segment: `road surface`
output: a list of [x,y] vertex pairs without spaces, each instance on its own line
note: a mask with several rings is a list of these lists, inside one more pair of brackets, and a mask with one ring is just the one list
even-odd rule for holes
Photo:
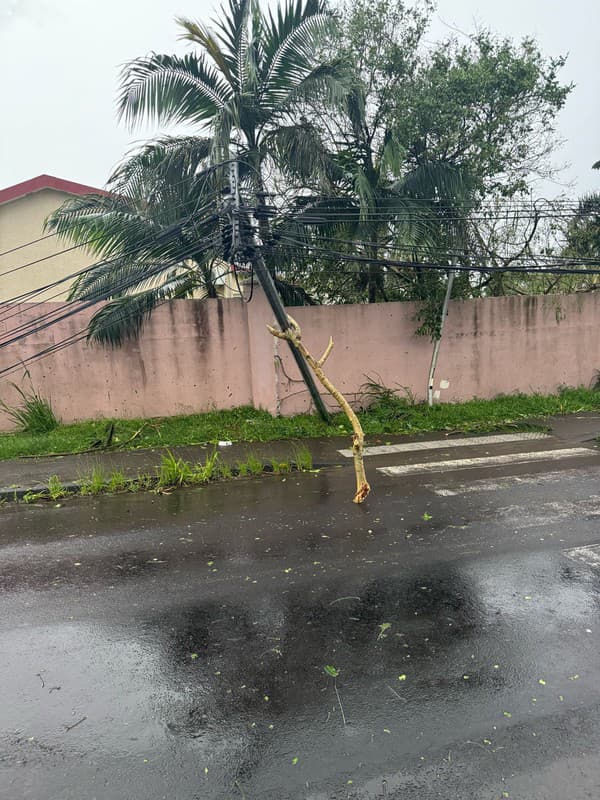
[[0,664],[0,797],[7,800],[254,800],[376,798],[411,800],[579,799],[600,797],[600,454],[588,444],[537,436],[386,450],[367,458],[373,493],[364,507],[351,504],[353,478],[350,466],[317,473],[239,481],[165,495],[137,495],[61,501],[58,505],[7,506],[0,510],[1,659]]

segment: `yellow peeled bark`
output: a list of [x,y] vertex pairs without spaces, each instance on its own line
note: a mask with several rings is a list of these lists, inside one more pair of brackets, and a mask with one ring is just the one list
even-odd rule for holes
[[303,356],[320,382],[336,401],[349,420],[353,430],[353,458],[356,477],[356,492],[353,499],[353,503],[363,503],[370,491],[370,486],[366,478],[363,455],[364,439],[364,432],[357,416],[344,396],[332,383],[324,373],[323,367],[333,348],[333,341],[331,337],[327,347],[320,359],[315,359],[307,349],[301,339],[301,329],[297,322],[288,315],[289,327],[284,331],[278,330],[270,326],[266,326],[272,335],[290,342]]

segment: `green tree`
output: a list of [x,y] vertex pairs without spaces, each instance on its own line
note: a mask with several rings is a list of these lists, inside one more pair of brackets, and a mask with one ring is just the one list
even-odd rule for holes
[[[554,122],[571,88],[560,83],[559,74],[565,58],[545,58],[531,38],[518,44],[482,31],[461,45],[454,37],[431,46],[423,41],[434,5],[427,1],[409,5],[401,0],[358,0],[341,6],[341,21],[330,46],[351,68],[354,86],[337,113],[325,114],[323,109],[313,108],[310,118],[319,129],[343,175],[337,186],[341,193],[354,198],[361,224],[343,232],[344,238],[376,242],[378,255],[411,260],[416,267],[406,270],[359,266],[356,281],[348,281],[334,296],[351,301],[365,295],[370,299],[419,299],[432,301],[430,311],[424,309],[427,330],[445,291],[445,274],[419,268],[418,262],[470,265],[473,252],[472,220],[483,210],[522,194],[537,178],[552,175],[551,158],[555,144]],[[337,264],[329,285],[325,279],[327,263],[311,267],[316,283],[308,277],[307,288],[322,290],[330,297]],[[473,287],[467,272],[455,279],[454,296],[470,296]]]
[[[350,86],[339,102],[327,110],[314,103],[309,117],[318,133],[314,137],[322,154],[320,163],[333,165],[319,171],[330,177],[335,197],[318,201],[310,207],[311,214],[330,220],[331,224],[319,224],[310,232],[321,251],[330,250],[329,257],[297,259],[300,273],[304,272],[312,290],[325,297],[353,301],[365,298],[370,302],[412,296],[416,286],[420,295],[427,296],[428,277],[422,271],[381,268],[380,259],[386,256],[418,263],[427,254],[438,254],[444,241],[448,247],[461,233],[456,217],[455,201],[467,202],[470,194],[470,183],[466,172],[439,158],[416,165],[407,165],[405,148],[399,138],[394,109],[399,85],[409,78],[418,64],[417,46],[426,28],[429,3],[417,8],[388,0],[377,0],[376,5],[360,0],[355,4],[343,6],[341,22],[328,46],[342,59],[350,75]],[[307,198],[300,199],[306,216]],[[353,253],[361,259],[354,262],[348,257]],[[337,263],[331,251],[339,252]]]
[[[266,197],[265,167],[269,161],[276,166],[302,153],[312,153],[312,148],[305,146],[306,126],[295,123],[299,104],[321,93],[333,95],[338,91],[341,72],[337,63],[320,61],[316,56],[319,39],[331,28],[334,19],[323,0],[285,0],[274,12],[262,10],[258,0],[229,0],[211,26],[185,18],[178,19],[183,39],[195,46],[195,51],[184,56],[156,54],[134,60],[123,69],[118,107],[120,116],[132,127],[143,121],[194,126],[211,139],[211,160],[214,166],[235,162],[240,165],[240,178],[245,178],[244,206],[256,207],[260,242],[252,228],[234,244],[232,256],[237,258],[246,245],[263,244],[270,238],[269,220],[264,208]],[[287,327],[287,316],[261,254],[254,249],[253,264],[282,329]],[[294,357],[321,416],[329,418],[309,370],[298,351],[292,347]],[[127,329],[128,316],[121,314],[119,340],[139,332],[139,322]],[[156,305],[143,304],[143,318],[147,317]],[[239,183],[235,180],[236,209]],[[125,303],[121,297],[112,303]]]
[[213,141],[213,161],[223,162],[234,156],[247,166],[247,183],[258,197],[265,191],[265,164],[270,161],[285,167],[287,160],[310,157],[313,152],[309,132],[304,124],[297,122],[298,109],[305,99],[319,95],[331,96],[340,90],[341,71],[337,62],[316,60],[318,40],[332,27],[333,17],[323,0],[290,0],[278,6],[276,13],[263,11],[257,0],[230,0],[211,27],[188,19],[178,19],[183,39],[196,46],[195,52],[184,57],[154,54],[134,61],[124,68],[119,103],[119,114],[131,125],[151,119],[163,124],[182,123],[196,125],[209,132]]
[[411,80],[399,84],[394,112],[399,138],[405,147],[408,163],[414,166],[439,159],[467,169],[476,182],[481,199],[496,195],[509,198],[528,190],[533,180],[553,176],[552,156],[556,147],[555,121],[573,86],[560,83],[559,74],[565,62],[565,57],[546,58],[533,39],[525,38],[519,43],[496,37],[487,30],[470,37],[468,44],[460,44],[453,38],[439,43],[430,54],[423,57]]
[[[311,147],[312,130],[296,119],[299,105],[317,94],[334,94],[340,90],[341,69],[338,63],[316,59],[317,43],[334,22],[323,0],[289,0],[272,12],[262,10],[257,0],[230,0],[211,27],[188,19],[177,19],[182,38],[195,46],[195,51],[183,56],[154,54],[134,60],[123,69],[118,105],[119,114],[131,127],[145,120],[196,126],[205,137],[169,137],[152,143],[124,163],[109,180],[110,196],[72,200],[48,220],[48,227],[77,242],[92,240],[93,251],[110,260],[80,278],[70,297],[77,300],[112,299],[94,318],[89,332],[93,338],[116,344],[136,334],[158,303],[170,298],[188,296],[202,287],[210,297],[215,295],[214,260],[223,256],[245,260],[256,236],[249,215],[241,220],[245,240],[233,253],[230,242],[223,242],[223,195],[226,168],[232,159],[238,160],[245,208],[264,204],[266,195],[265,168],[285,170],[301,163],[313,173],[318,166],[318,152]],[[278,289],[292,302],[306,302],[307,294],[275,278]],[[260,215],[259,226],[263,242],[270,238],[268,214]],[[224,223],[231,236],[231,207]],[[172,237],[164,234],[174,226]]]
[[183,138],[166,137],[150,143],[124,160],[108,180],[107,193],[71,198],[46,219],[46,228],[78,244],[85,244],[98,260],[77,278],[68,299],[89,302],[109,301],[91,318],[88,329],[89,338],[106,344],[119,345],[127,338],[135,337],[156,306],[169,299],[197,296],[216,297],[230,243],[230,230],[219,224],[219,206],[223,188],[222,170],[211,169],[212,140],[190,136]]

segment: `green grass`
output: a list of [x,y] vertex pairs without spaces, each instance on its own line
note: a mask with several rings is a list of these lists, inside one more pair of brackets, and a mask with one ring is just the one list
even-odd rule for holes
[[[527,420],[553,415],[600,410],[600,390],[580,389],[564,389],[553,396],[529,395],[502,396],[492,400],[474,400],[462,403],[436,405],[431,409],[423,404],[416,404],[388,392],[375,399],[370,408],[359,415],[367,435],[406,434],[435,431],[484,432],[527,427]],[[226,438],[236,442],[255,442],[325,436],[350,433],[349,423],[342,414],[334,415],[330,427],[314,415],[303,414],[292,417],[274,417],[266,412],[247,407],[224,411],[215,411],[202,414],[146,420],[114,420],[113,448],[130,449],[213,443]],[[60,426],[50,432],[34,435],[22,433],[0,434],[0,459],[4,460],[21,456],[84,451],[106,436],[107,419]]]
[[45,434],[57,428],[59,423],[55,416],[50,403],[32,388],[26,390],[11,382],[10,384],[20,397],[20,404],[15,406],[8,405],[4,401],[0,401],[0,408],[13,422],[21,433],[34,435]]
[[84,496],[94,496],[124,492],[135,492],[153,491],[159,493],[169,493],[176,488],[202,486],[212,482],[260,475],[269,472],[279,475],[297,471],[306,471],[312,467],[310,454],[302,456],[302,461],[273,461],[269,464],[264,463],[252,454],[244,461],[233,468],[223,462],[216,449],[202,462],[193,463],[176,457],[169,451],[161,457],[161,462],[156,468],[155,476],[143,473],[129,479],[120,471],[115,471],[106,477],[101,467],[94,467],[89,473],[79,478],[79,487],[73,486],[67,490],[57,475],[51,476],[46,487],[36,491],[27,491],[20,500],[26,504],[37,504],[67,497]]

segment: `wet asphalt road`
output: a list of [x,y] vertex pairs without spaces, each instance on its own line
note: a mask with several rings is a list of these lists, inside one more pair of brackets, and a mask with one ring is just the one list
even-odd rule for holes
[[[142,495],[62,502],[61,507],[8,507],[0,510],[1,661],[0,666],[0,797],[4,800],[159,800],[255,800],[373,798],[457,800],[509,798],[572,800],[600,797],[600,569],[568,554],[567,550],[600,542],[600,455],[571,461],[391,478],[369,471],[375,490],[365,507],[351,505],[352,475],[349,469],[236,482],[162,496]],[[325,673],[326,664],[340,670],[337,680]]]

